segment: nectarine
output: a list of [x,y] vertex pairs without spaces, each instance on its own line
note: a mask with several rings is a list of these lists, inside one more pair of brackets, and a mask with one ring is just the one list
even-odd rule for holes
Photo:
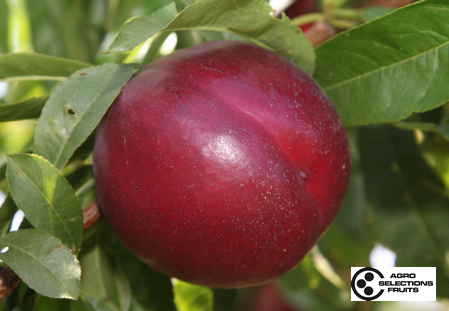
[[142,68],[123,89],[98,127],[94,152],[94,171],[99,205],[110,226],[125,246],[142,260],[163,273],[191,283],[220,288],[246,287],[270,282],[295,267],[323,234],[336,216],[345,194],[350,172],[350,151],[345,128],[336,110],[324,92],[312,78],[290,61],[272,51],[250,44],[231,41],[214,41],[181,50],[158,59]]

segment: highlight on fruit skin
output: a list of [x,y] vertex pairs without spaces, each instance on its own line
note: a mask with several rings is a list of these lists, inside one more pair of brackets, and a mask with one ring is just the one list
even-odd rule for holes
[[163,273],[191,283],[218,288],[248,287],[270,282],[294,268],[306,255],[334,220],[346,192],[350,173],[350,150],[345,128],[336,110],[324,92],[312,78],[290,61],[273,52],[255,45],[234,41],[214,41],[181,50],[158,59],[142,68],[123,89],[99,125],[94,150],[94,172],[100,208],[114,232],[127,248],[143,261]]

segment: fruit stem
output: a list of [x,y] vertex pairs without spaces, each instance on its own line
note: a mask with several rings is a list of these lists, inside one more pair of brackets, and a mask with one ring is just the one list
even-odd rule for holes
[[429,132],[434,132],[438,133],[439,131],[437,125],[433,123],[412,122],[408,122],[403,121],[399,122],[393,123],[394,126],[401,129],[410,130],[419,130]]
[[362,20],[361,13],[360,15],[360,10],[356,9],[344,8],[338,8],[340,9],[335,9],[332,11],[332,15],[334,18],[343,19],[347,19]]
[[330,22],[333,26],[339,29],[349,29],[359,25],[359,23],[354,21],[338,19],[331,19]]

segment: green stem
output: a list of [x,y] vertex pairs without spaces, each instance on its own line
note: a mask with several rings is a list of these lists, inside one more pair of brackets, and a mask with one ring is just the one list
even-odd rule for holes
[[332,16],[338,19],[355,19],[357,20],[362,19],[360,12],[358,9],[340,8],[338,9],[334,9],[332,12]]
[[24,81],[39,80],[58,81],[62,81],[67,79],[67,77],[53,76],[20,76],[18,77],[12,77],[8,78],[0,79],[0,82],[17,82]]
[[143,60],[143,64],[149,63],[155,59],[159,56],[159,51],[167,38],[170,34],[172,32],[161,32],[155,36],[146,55]]
[[322,13],[309,13],[311,14],[306,14],[293,19],[292,22],[298,26],[304,25],[306,24],[313,23],[318,21],[322,21],[325,19],[325,15]]
[[90,179],[78,189],[75,193],[76,196],[79,197],[84,195],[95,186],[95,180],[92,178]]
[[423,131],[430,132],[434,132],[438,133],[439,132],[436,124],[432,123],[412,122],[402,122],[404,121],[400,122],[393,123],[394,126],[401,129],[409,130],[413,130],[417,129]]
[[353,21],[347,20],[335,19],[331,19],[330,22],[333,26],[339,29],[350,29],[360,24],[358,23]]

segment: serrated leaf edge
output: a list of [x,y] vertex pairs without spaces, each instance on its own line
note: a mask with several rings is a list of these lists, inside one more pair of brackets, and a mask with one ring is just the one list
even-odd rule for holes
[[[29,178],[27,174],[23,173],[30,181],[39,191],[48,203],[54,212],[58,217],[60,221],[63,225],[66,231],[72,242],[72,244],[76,245],[75,241],[71,234],[71,233],[66,226],[66,224],[62,219],[60,215],[54,207],[52,203],[48,201],[47,197],[43,194],[41,190],[35,185],[31,178]],[[37,158],[43,160],[45,161],[43,162],[49,163],[54,170],[63,178],[65,179],[60,173],[56,166],[54,165],[42,156],[35,154],[12,154],[14,155],[9,155],[8,154],[7,159],[11,159],[11,156],[20,155],[25,155]],[[78,203],[80,209],[81,209],[81,205],[79,200],[77,196],[73,195]],[[9,166],[7,166],[7,171],[6,175],[8,180],[8,183],[10,183],[10,180],[8,176]],[[67,183],[72,190],[75,195],[75,192],[72,186],[67,182]],[[20,208],[15,200],[13,195],[11,195],[11,196],[18,207]],[[15,162],[11,160],[16,166],[20,168],[20,166]],[[39,230],[45,232],[47,231]],[[49,234],[52,236],[54,235]],[[60,242],[63,244],[65,243]],[[21,172],[23,172],[22,169]]]

